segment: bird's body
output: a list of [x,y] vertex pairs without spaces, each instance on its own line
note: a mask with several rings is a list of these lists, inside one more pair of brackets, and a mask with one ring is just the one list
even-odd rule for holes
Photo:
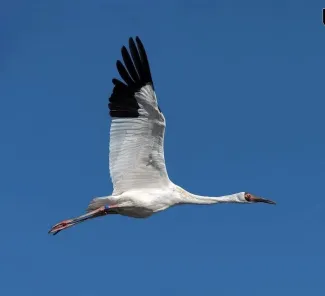
[[115,211],[119,214],[136,218],[146,218],[157,212],[164,210],[175,204],[180,200],[178,195],[175,189],[177,187],[170,186],[169,188],[165,188],[161,189],[157,188],[153,188],[142,190],[130,190],[125,192],[120,195],[97,198],[89,205],[88,210],[96,210],[99,205],[107,205],[111,207],[111,208],[115,207]]
[[117,68],[124,82],[116,79],[112,79],[114,86],[113,91],[109,99],[109,108],[112,119],[110,134],[110,145],[109,166],[114,189],[112,195],[93,199],[89,205],[86,214],[70,220],[66,220],[53,226],[49,233],[55,234],[62,230],[89,219],[109,214],[118,214],[138,218],[145,218],[175,205],[184,204],[244,203],[262,202],[275,204],[272,201],[256,197],[251,194],[243,192],[217,197],[206,197],[193,194],[188,192],[176,185],[169,179],[165,163],[164,152],[164,137],[166,122],[165,118],[158,104],[146,52],[140,39],[136,37],[136,42],[130,37],[129,42],[130,54],[123,45],[122,54],[125,66],[117,60]]

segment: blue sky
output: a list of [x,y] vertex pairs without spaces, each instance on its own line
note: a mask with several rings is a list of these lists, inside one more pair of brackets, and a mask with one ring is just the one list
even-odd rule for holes
[[[1,134],[0,157],[1,198],[0,295],[11,295],[167,295],[325,295],[324,225],[325,219],[324,179],[325,175],[324,101],[325,31],[321,18],[324,1],[242,1],[238,0],[202,1],[93,1],[2,1],[0,13],[0,116]],[[169,175],[174,182],[195,193],[206,195],[222,195],[242,191],[248,191],[276,200],[279,205],[228,205],[176,207],[147,219],[139,220],[116,216],[97,219],[68,230],[55,237],[46,234],[50,226],[60,220],[81,214],[94,196],[110,195],[112,188],[108,168],[109,121],[107,103],[112,88],[111,79],[116,75],[115,62],[128,38],[136,35],[141,37],[147,50],[160,105],[167,119],[165,154]]]

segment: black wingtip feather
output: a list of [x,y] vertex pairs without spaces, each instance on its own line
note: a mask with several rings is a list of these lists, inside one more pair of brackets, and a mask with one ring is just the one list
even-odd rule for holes
[[133,39],[131,38],[129,38],[129,46],[133,61],[138,74],[139,79],[141,80],[141,60],[139,55],[138,50]]
[[138,36],[135,38],[137,44],[140,57],[142,64],[142,68],[144,76],[144,80],[148,82],[153,84],[150,68],[146,52],[142,42]]
[[134,82],[139,83],[140,79],[137,72],[133,62],[125,46],[123,46],[121,51],[123,59],[125,65],[127,70]]
[[138,110],[139,106],[134,95],[136,91],[139,91],[144,85],[151,84],[153,88],[153,83],[149,64],[146,52],[142,42],[137,35],[134,41],[130,36],[129,41],[129,49],[131,56],[125,46],[122,47],[121,52],[125,66],[119,59],[116,63],[117,70],[125,83],[115,78],[111,80],[114,85],[113,92],[109,99],[109,103],[110,115],[113,117],[138,117],[139,115]]
[[130,76],[130,75],[120,60],[119,59],[116,63],[117,69],[119,73],[122,78],[126,83],[129,86],[134,86],[134,82]]

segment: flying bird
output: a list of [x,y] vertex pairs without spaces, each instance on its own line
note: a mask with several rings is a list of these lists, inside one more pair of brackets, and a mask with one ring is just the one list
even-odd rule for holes
[[111,119],[109,153],[109,166],[113,187],[113,193],[108,196],[94,198],[90,203],[85,214],[78,217],[62,221],[51,228],[49,233],[53,234],[90,219],[111,214],[117,214],[137,218],[145,218],[167,209],[172,206],[184,204],[192,204],[203,205],[222,203],[239,203],[250,204],[259,203],[276,204],[273,201],[259,197],[247,192],[241,192],[223,196],[214,197],[202,196],[191,193],[173,183],[168,176],[164,155],[164,136],[166,124],[165,118],[158,104],[153,81],[146,52],[140,38],[129,38],[129,52],[124,45],[121,50],[124,65],[119,59],[116,64],[117,69],[123,81],[113,78],[112,82],[114,86],[108,103]]

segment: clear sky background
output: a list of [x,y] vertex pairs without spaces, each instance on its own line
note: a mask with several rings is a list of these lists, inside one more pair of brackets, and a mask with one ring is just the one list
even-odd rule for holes
[[[123,0],[105,1],[13,1],[1,1],[0,18],[0,124],[1,134],[0,157],[1,232],[0,245],[0,294],[8,296],[25,295],[41,296],[86,295],[250,295],[325,295],[325,257],[324,253],[325,199],[324,75],[325,31],[321,17],[325,1],[256,1],[227,0],[211,1],[170,0],[160,1]],[[94,196],[110,195],[112,188],[108,168],[109,118],[107,104],[112,88],[111,79],[118,74],[114,64],[120,56],[120,47],[136,34],[141,37],[147,50],[160,105],[166,117],[165,155],[170,179],[193,193],[205,195],[223,195],[245,190],[276,200],[278,205],[226,205],[177,207],[143,220],[114,216],[94,220],[65,231],[54,237],[46,234],[50,227],[61,220],[81,214]]]

